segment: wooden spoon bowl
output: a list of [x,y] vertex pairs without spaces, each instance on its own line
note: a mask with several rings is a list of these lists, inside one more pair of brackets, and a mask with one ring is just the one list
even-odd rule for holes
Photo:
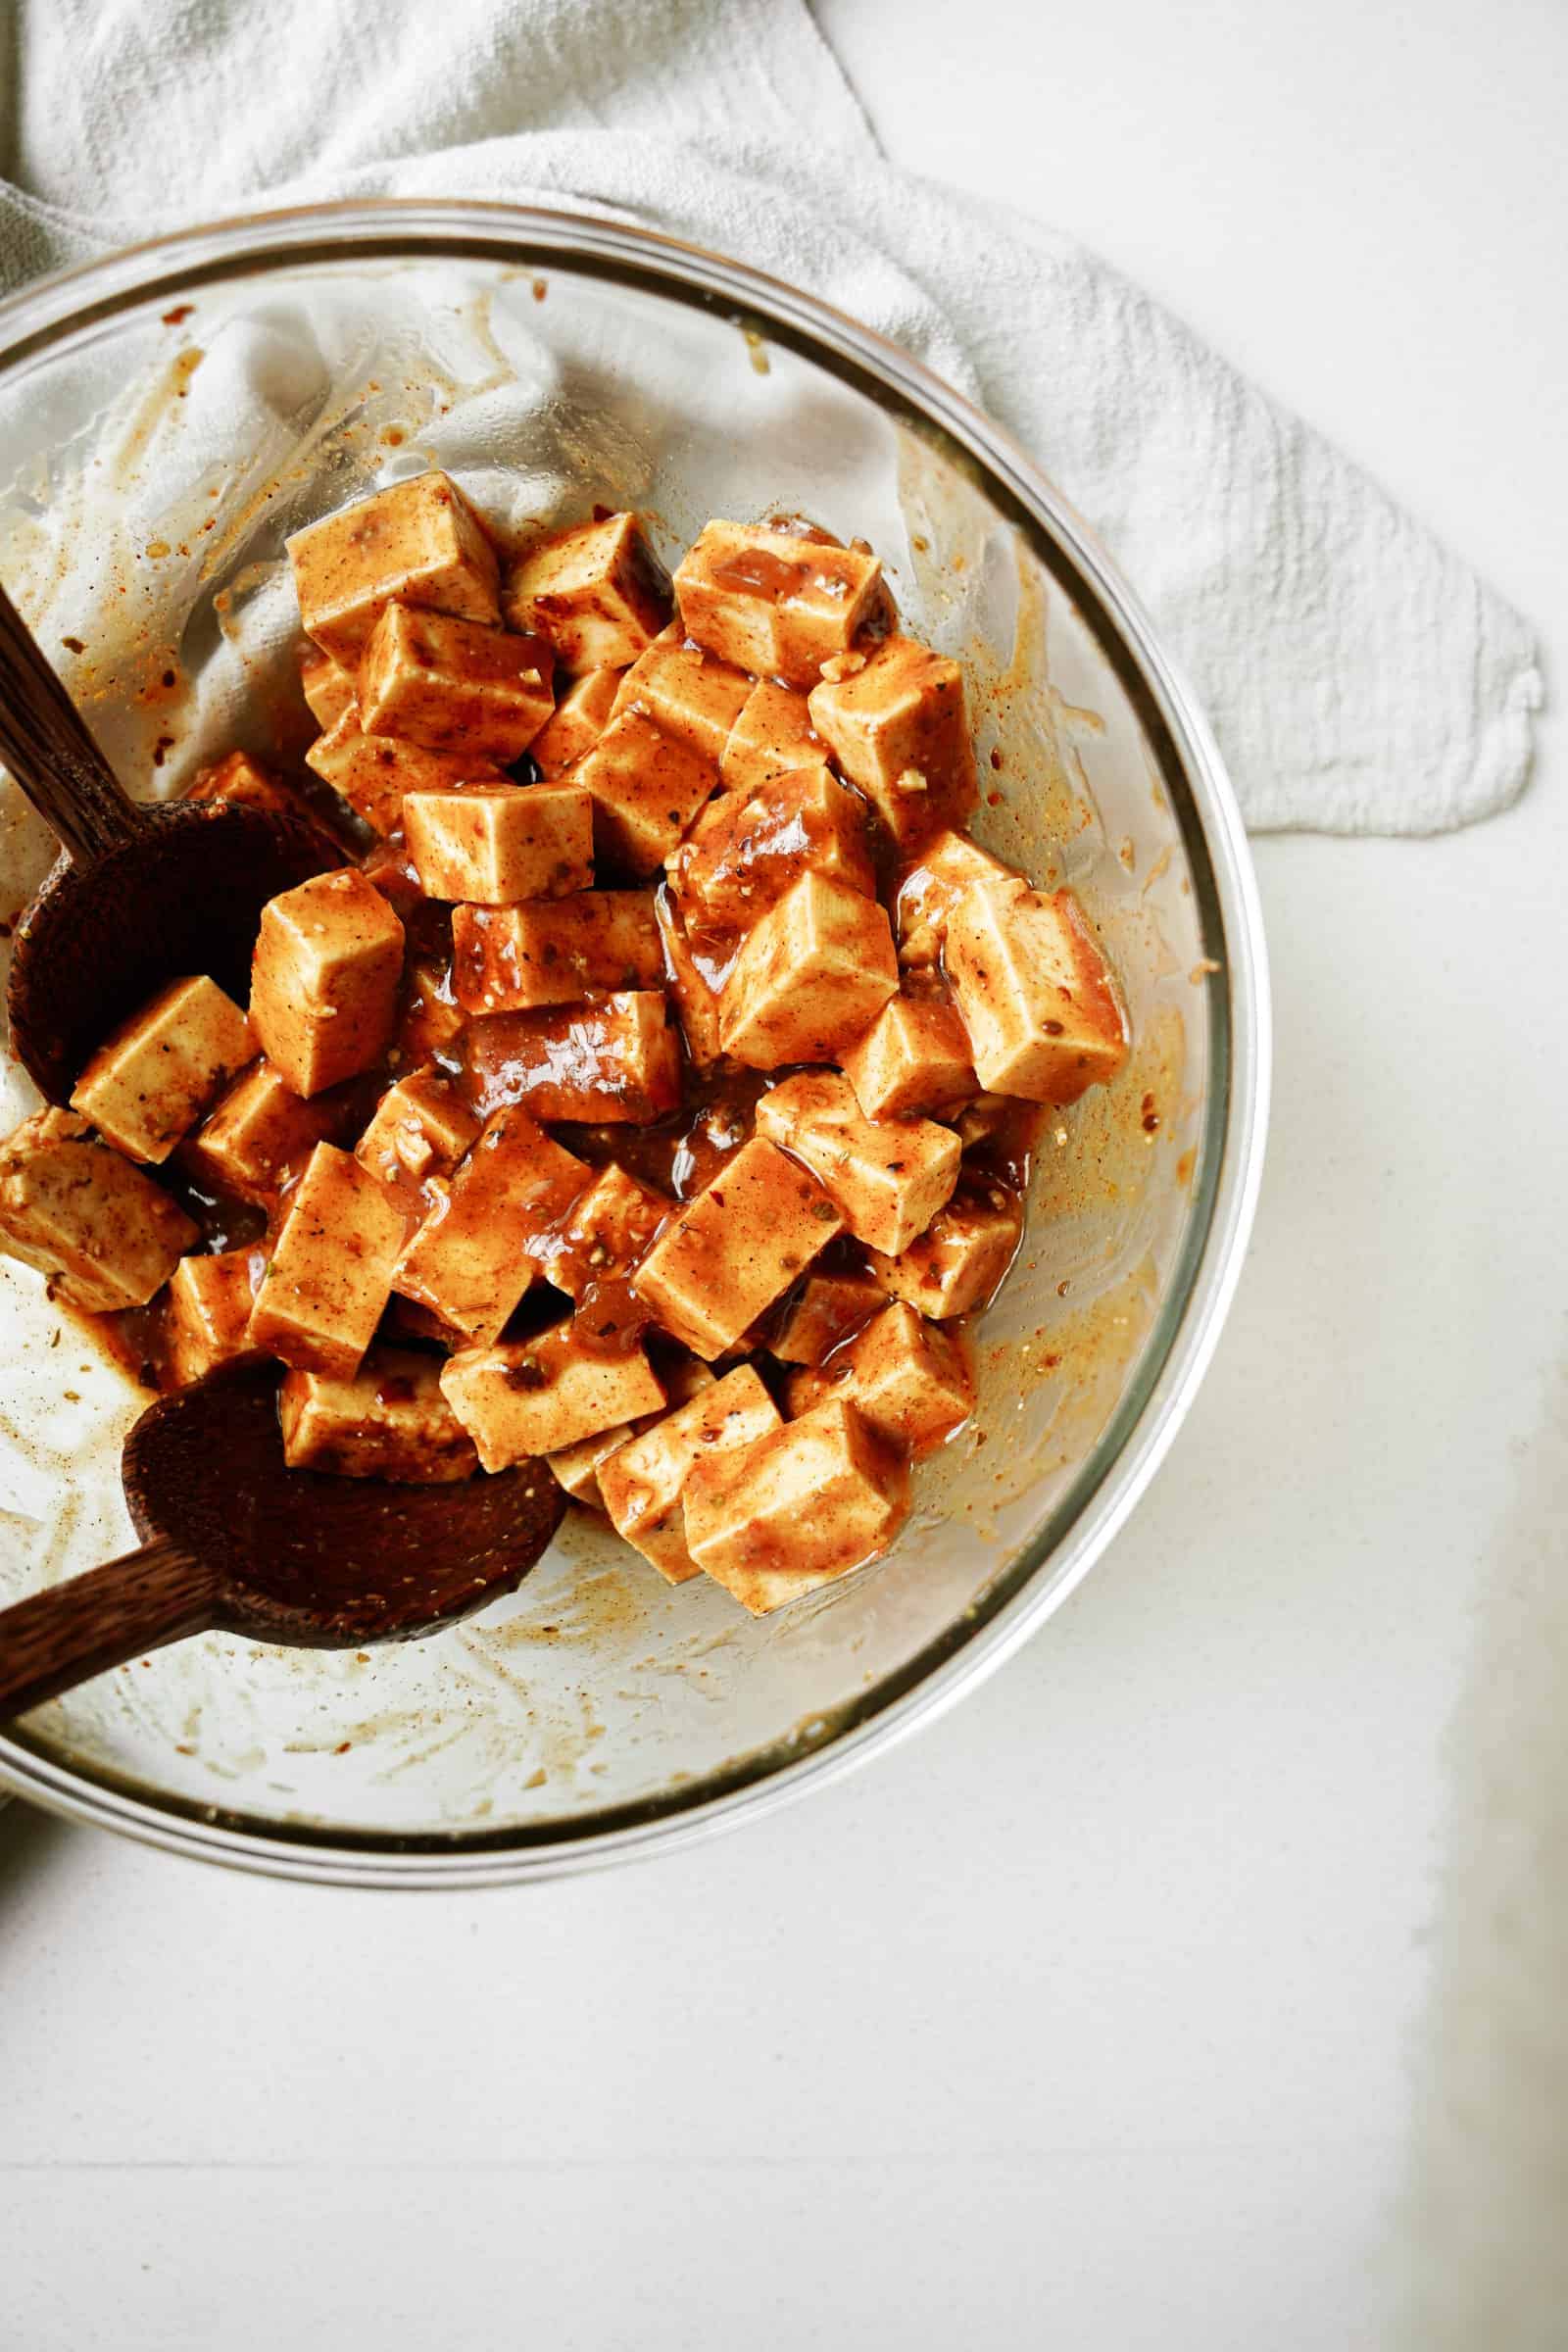
[[199,1631],[218,1629],[268,1642],[316,1647],[350,1647],[435,1632],[514,1590],[547,1547],[564,1511],[565,1495],[545,1463],[529,1460],[497,1474],[433,1486],[398,1485],[296,1471],[285,1464],[276,1408],[278,1367],[254,1359],[229,1365],[148,1408],[129,1433],[122,1459],[125,1496],[143,1548],[0,1612],[0,1722],[122,1662]]

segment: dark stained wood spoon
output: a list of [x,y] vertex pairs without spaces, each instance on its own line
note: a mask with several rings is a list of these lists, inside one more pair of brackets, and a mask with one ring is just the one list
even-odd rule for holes
[[62,845],[63,854],[17,926],[8,990],[12,1050],[46,1097],[64,1106],[87,1057],[112,1030],[172,978],[205,972],[242,1004],[248,1001],[250,959],[266,901],[342,859],[310,820],[226,802],[138,806],[125,794],[10,598],[0,586],[0,761]]
[[0,1723],[110,1668],[195,1633],[218,1629],[268,1643],[347,1648],[434,1632],[514,1590],[546,1548],[564,1511],[565,1494],[542,1461],[440,1486],[401,1486],[288,1469],[276,1414],[277,1366],[252,1359],[230,1365],[150,1406],[128,1433],[122,1456],[122,1485],[142,1548],[0,1611]]

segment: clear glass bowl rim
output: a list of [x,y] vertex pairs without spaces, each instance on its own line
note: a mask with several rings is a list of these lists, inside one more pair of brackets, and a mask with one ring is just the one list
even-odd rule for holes
[[981,470],[989,496],[1074,572],[1074,593],[1097,608],[1109,655],[1165,751],[1164,772],[1192,868],[1208,953],[1222,968],[1208,989],[1210,1064],[1203,1129],[1182,1256],[1134,1378],[1057,1508],[994,1584],[994,1595],[899,1672],[877,1683],[801,1754],[768,1749],[688,1788],[563,1827],[394,1838],[199,1809],[62,1760],[24,1731],[0,1736],[0,1787],[65,1816],[110,1828],[168,1851],[294,1880],[361,1886],[456,1889],[548,1878],[677,1848],[822,1786],[936,1717],[1004,1662],[1076,1588],[1127,1519],[1170,1446],[1209,1364],[1240,1275],[1262,1174],[1271,1064],[1268,972],[1260,907],[1243,822],[1217,746],[1192,690],[1096,535],[1005,431],[904,349],[811,295],[739,262],[640,226],[574,210],[472,201],[373,199],[258,212],[152,239],[36,280],[0,302],[0,374],[25,364],[73,334],[149,301],[285,265],[433,256],[577,268],[703,305],[791,346],[935,433]]

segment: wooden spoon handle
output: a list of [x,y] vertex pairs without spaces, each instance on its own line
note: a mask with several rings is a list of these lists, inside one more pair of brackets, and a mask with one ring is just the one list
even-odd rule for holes
[[217,1583],[211,1571],[168,1539],[157,1538],[139,1550],[0,1610],[0,1722],[4,1722],[119,1664],[215,1624]]
[[6,591],[0,585],[0,759],[21,790],[77,864],[91,862],[130,838],[145,820],[121,786],[67,693]]

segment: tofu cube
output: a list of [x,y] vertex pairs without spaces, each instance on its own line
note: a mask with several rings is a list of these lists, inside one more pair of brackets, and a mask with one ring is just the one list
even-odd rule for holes
[[553,645],[564,667],[576,674],[604,667],[620,670],[636,660],[667,622],[669,585],[633,514],[621,513],[558,532],[523,556],[507,575],[505,613],[511,627],[543,635]]
[[961,1145],[952,1130],[922,1118],[874,1121],[862,1114],[849,1081],[836,1071],[802,1071],[765,1094],[757,1104],[757,1130],[808,1167],[833,1201],[851,1235],[883,1254],[898,1254],[920,1234],[953,1194],[959,1174]]
[[763,677],[754,687],[734,721],[720,759],[720,781],[729,789],[752,792],[782,772],[824,762],[828,749],[812,727],[806,694]]
[[657,1420],[598,1465],[598,1483],[604,1505],[618,1533],[673,1586],[702,1573],[686,1546],[682,1493],[694,1465],[726,1448],[744,1445],[782,1426],[781,1416],[754,1368],[742,1365]]
[[709,974],[711,965],[689,942],[682,922],[664,891],[656,896],[656,910],[664,954],[666,989],[674,1005],[691,1061],[700,1073],[710,1071],[720,1057],[719,994]]
[[663,956],[652,891],[605,890],[501,907],[459,906],[453,918],[453,985],[459,1004],[471,1014],[489,1013],[574,1003],[592,993],[656,989],[663,982]]
[[547,1136],[526,1111],[509,1107],[489,1118],[476,1144],[450,1180],[435,1179],[435,1200],[398,1257],[391,1283],[400,1296],[431,1311],[446,1329],[483,1347],[495,1342],[534,1279],[534,1259],[540,1242],[591,1179],[586,1166]]
[[420,1202],[421,1190],[432,1176],[448,1174],[474,1143],[481,1125],[459,1096],[452,1077],[431,1065],[404,1076],[387,1091],[355,1149],[355,1157],[363,1167],[391,1189],[411,1214]]
[[393,1268],[406,1232],[406,1216],[384,1188],[349,1154],[325,1143],[318,1145],[290,1200],[249,1324],[249,1342],[294,1368],[351,1378],[368,1348],[390,1293]]
[[520,758],[553,713],[553,651],[542,638],[517,634],[394,601],[386,607],[367,646],[358,673],[357,695],[361,726],[368,737],[398,737],[438,751],[490,760],[504,766]]
[[606,1351],[591,1345],[571,1319],[528,1340],[464,1349],[450,1357],[440,1373],[441,1386],[460,1422],[473,1439],[483,1468],[498,1471],[521,1459],[555,1453],[616,1425],[663,1408],[664,1391],[641,1349]]
[[967,1034],[954,1006],[943,998],[900,995],[890,1000],[865,1033],[841,1054],[841,1066],[853,1085],[860,1107],[869,1118],[883,1118],[952,1108],[973,1096],[977,1089]]
[[71,1099],[73,1106],[129,1158],[161,1164],[237,1072],[255,1058],[257,1048],[244,1012],[210,978],[196,976],[171,981],[97,1049],[82,1071]]
[[534,1260],[539,1273],[578,1302],[593,1285],[625,1278],[641,1259],[675,1203],[614,1163],[606,1166],[573,1203],[565,1219]]
[[934,836],[901,876],[895,899],[895,923],[900,962],[912,969],[939,964],[952,909],[972,881],[1023,880],[962,832],[947,828]]
[[852,1403],[834,1398],[744,1446],[723,1449],[692,1468],[683,1495],[687,1546],[695,1562],[759,1616],[838,1579],[887,1549],[908,1512],[908,1469],[904,1453],[876,1435]]
[[815,685],[823,662],[847,651],[876,608],[880,595],[881,565],[870,553],[766,527],[711,520],[691,546],[673,577],[684,631],[699,644],[740,667],[803,687]]
[[408,848],[424,894],[433,899],[495,907],[585,889],[593,882],[594,807],[586,790],[576,783],[410,793],[402,808]]
[[573,781],[590,792],[594,806],[594,839],[596,856],[635,876],[648,876],[664,863],[718,782],[714,763],[663,730],[644,711],[626,709],[613,719],[574,771]]
[[[568,1495],[585,1507],[603,1512],[605,1505],[597,1473],[612,1452],[662,1416],[656,1414],[618,1425],[547,1455],[550,1468]],[[706,1365],[688,1357],[670,1368],[659,1367],[659,1375],[670,1404],[684,1402],[701,1389],[714,1386],[714,1377]]]
[[499,622],[498,564],[484,527],[456,485],[443,471],[431,470],[375,493],[294,534],[287,542],[305,633],[347,669],[355,670],[386,604],[394,601],[481,622]]
[[791,1062],[830,1060],[865,1029],[898,987],[898,968],[888,918],[877,902],[829,877],[807,870],[749,933],[721,992],[719,1013],[722,1050],[749,1067],[768,1069]]
[[103,1141],[76,1114],[48,1106],[25,1119],[0,1145],[0,1233],[6,1252],[49,1276],[51,1291],[77,1308],[101,1313],[145,1304],[170,1277],[182,1253],[195,1248],[200,1238],[196,1226],[158,1184]]
[[345,712],[354,709],[357,698],[356,675],[315,645],[307,644],[300,654],[300,682],[306,703],[320,729],[328,733]]
[[885,1292],[907,1302],[928,1318],[946,1320],[971,1313],[988,1302],[1007,1273],[1022,1233],[1022,1209],[1017,1198],[998,1184],[955,1198],[934,1217],[926,1231],[902,1253],[893,1257],[870,1253],[870,1272]]
[[290,1174],[304,1164],[317,1143],[332,1138],[343,1120],[344,1106],[340,1100],[323,1096],[308,1102],[293,1092],[270,1061],[258,1060],[222,1097],[203,1126],[187,1143],[181,1155],[200,1181],[265,1206],[273,1200]]
[[709,1185],[666,1225],[633,1276],[634,1293],[672,1336],[709,1361],[730,1349],[843,1227],[838,1210],[815,1178],[760,1135],[729,1156]]
[[858,796],[821,763],[781,774],[752,792],[725,792],[705,808],[669,861],[670,891],[689,929],[712,926],[747,931],[808,871],[820,874],[870,900],[876,893],[876,875],[868,845],[867,808]]
[[852,1402],[876,1433],[918,1457],[942,1446],[973,1413],[975,1398],[974,1378],[958,1340],[904,1302],[895,1300],[821,1369],[806,1369],[790,1374],[785,1391],[792,1418],[802,1416],[831,1396]]
[[403,926],[384,899],[358,869],[345,868],[318,875],[270,901],[263,910],[252,969],[251,1027],[262,1052],[297,1096],[311,1098],[368,1068],[385,1051],[394,1032],[404,949]]
[[171,1372],[179,1386],[189,1385],[251,1349],[248,1326],[267,1259],[265,1250],[238,1249],[217,1253],[182,1256],[170,1278],[166,1338]]
[[868,1272],[853,1269],[840,1272],[814,1271],[805,1278],[767,1346],[772,1353],[784,1362],[815,1367],[884,1307],[886,1293]]
[[603,1512],[604,1505],[598,1473],[610,1456],[635,1434],[635,1424],[620,1423],[545,1456],[553,1475],[570,1498],[589,1509]]
[[375,832],[386,837],[402,823],[405,798],[412,793],[450,793],[464,784],[505,786],[510,781],[492,761],[480,756],[431,750],[422,745],[386,736],[369,736],[361,729],[357,709],[350,709],[305,753],[306,763]]
[[438,1484],[464,1480],[477,1470],[476,1450],[441,1390],[439,1359],[407,1350],[376,1347],[351,1378],[331,1377],[314,1371],[290,1370],[281,1383],[277,1407],[286,1463],[292,1468],[332,1475],[408,1484]]
[[449,963],[412,956],[406,968],[402,1006],[396,1034],[397,1051],[403,1061],[419,1066],[434,1056],[454,1057],[466,1018],[452,993]]
[[1048,896],[1011,881],[976,883],[964,892],[949,917],[946,956],[948,973],[971,1042],[976,1072],[986,1091],[1057,1105],[1072,1102],[1091,1085],[1112,1080],[1127,1057],[1127,1026],[1114,979],[1074,895],[1065,889]]
[[523,1103],[543,1122],[648,1124],[679,1105],[681,1087],[679,1038],[668,1022],[662,990],[622,992],[574,1006],[490,1016],[472,1022],[466,1044],[479,1109],[485,1112],[505,1103]]
[[593,748],[608,725],[622,672],[613,668],[602,667],[590,670],[571,682],[557,704],[553,713],[529,747],[530,757],[542,776],[549,779],[567,771]]
[[884,638],[855,672],[817,684],[808,699],[814,728],[830,746],[841,769],[875,806],[896,845],[911,846],[946,828],[961,826],[978,804],[978,781],[960,664],[905,637]]
[[270,813],[300,818],[309,814],[295,796],[276,776],[237,749],[197,774],[185,797],[192,802],[251,806]]
[[684,640],[678,626],[673,626],[660,636],[622,676],[612,708],[613,716],[634,709],[653,720],[663,732],[701,756],[716,773],[733,727],[752,691],[753,680]]

